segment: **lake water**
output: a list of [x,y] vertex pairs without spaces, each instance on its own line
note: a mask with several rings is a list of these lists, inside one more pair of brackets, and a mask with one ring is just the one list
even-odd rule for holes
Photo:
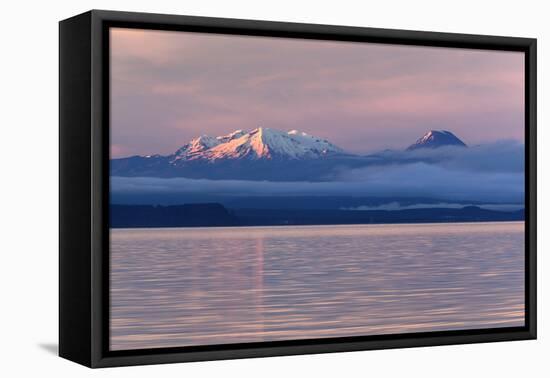
[[524,325],[524,222],[501,223],[314,226],[219,228],[111,229],[111,350],[199,345],[447,330],[520,326]]

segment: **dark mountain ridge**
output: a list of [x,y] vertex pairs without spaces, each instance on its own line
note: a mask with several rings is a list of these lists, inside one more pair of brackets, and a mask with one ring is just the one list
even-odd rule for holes
[[208,203],[204,204],[190,204],[167,206],[137,205],[110,205],[110,228],[145,228],[168,227],[234,226],[238,224],[237,218],[228,211],[225,207],[220,204],[214,203]]
[[498,211],[483,209],[476,206],[466,206],[462,208],[429,208],[398,210],[354,210],[270,209],[233,209],[229,210],[220,204],[191,204],[171,206],[127,205],[110,205],[110,228],[117,228],[193,227],[252,226],[309,225],[368,224],[469,222],[496,221],[519,221],[524,220],[524,211]]

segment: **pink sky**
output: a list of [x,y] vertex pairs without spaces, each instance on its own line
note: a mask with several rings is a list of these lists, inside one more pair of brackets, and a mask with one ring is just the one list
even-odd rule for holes
[[524,142],[524,53],[358,43],[142,30],[117,28],[111,30],[111,75],[112,91],[111,114],[111,148],[113,157],[154,154],[170,154],[192,138],[202,134],[223,135],[237,129],[249,130],[259,126],[285,130],[296,129],[325,138],[351,152],[366,153],[387,148],[404,148],[431,129],[449,129],[469,145],[508,139]]

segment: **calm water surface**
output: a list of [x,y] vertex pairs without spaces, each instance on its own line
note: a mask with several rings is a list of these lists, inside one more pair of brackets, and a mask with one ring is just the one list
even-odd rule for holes
[[523,326],[524,317],[524,222],[494,223],[399,225],[364,225],[224,228],[111,229],[111,350],[232,343],[494,327]]

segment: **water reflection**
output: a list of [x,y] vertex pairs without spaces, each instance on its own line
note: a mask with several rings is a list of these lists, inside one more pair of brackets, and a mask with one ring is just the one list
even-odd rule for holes
[[345,336],[524,325],[524,222],[507,223],[436,224],[426,225],[381,225],[168,229],[139,229],[111,230],[111,346],[112,350]]

